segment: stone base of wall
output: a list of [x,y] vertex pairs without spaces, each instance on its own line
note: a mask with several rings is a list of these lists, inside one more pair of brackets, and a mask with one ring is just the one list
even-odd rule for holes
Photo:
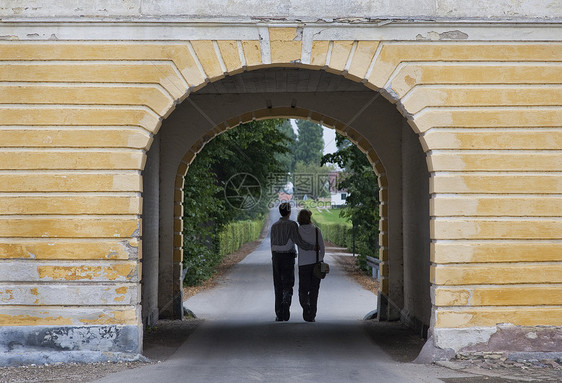
[[517,326],[506,324],[502,324],[492,327],[482,327],[455,329],[451,328],[439,329],[433,329],[433,335],[428,340],[416,361],[423,363],[450,359],[459,354],[467,355],[467,354],[484,352],[503,353],[507,358],[518,359],[544,359],[546,354],[548,360],[551,356],[562,357],[562,327],[556,326]]
[[508,324],[501,324],[493,327],[481,327],[457,329],[448,328],[446,329],[434,329],[433,334],[435,346],[443,349],[451,348],[457,352],[486,351],[497,352],[501,351],[514,352],[559,352],[562,348],[562,327],[554,326],[516,326]]
[[400,321],[411,329],[422,338],[427,338],[429,329],[429,326],[422,321],[418,318],[412,315],[406,310],[401,310],[401,316]]
[[28,352],[22,351],[18,352],[0,353],[0,366],[7,367],[33,365],[50,365],[60,363],[96,363],[109,362],[114,363],[118,362],[147,361],[150,360],[140,354],[119,353],[109,352],[83,351],[56,351]]
[[379,321],[395,321],[401,319],[401,308],[390,300],[388,296],[384,294],[379,291],[377,302],[377,310]]
[[0,328],[0,366],[10,366],[31,364],[76,363],[82,363],[116,361],[129,361],[141,359],[142,344],[141,335],[137,326],[85,326],[81,327],[71,326],[52,327],[48,326],[21,326]]

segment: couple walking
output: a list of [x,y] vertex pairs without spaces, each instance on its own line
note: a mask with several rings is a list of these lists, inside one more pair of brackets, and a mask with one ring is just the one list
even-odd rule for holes
[[303,319],[308,322],[314,322],[317,310],[317,303],[320,279],[313,275],[313,269],[316,259],[318,249],[318,260],[323,260],[325,249],[321,231],[311,223],[312,211],[305,209],[300,211],[297,218],[299,225],[294,221],[290,220],[291,208],[290,203],[280,203],[279,208],[281,218],[272,225],[270,236],[271,242],[276,321],[288,321],[290,316],[290,308],[295,280],[294,267],[296,255],[295,243],[298,247],[299,283],[299,301],[303,310]]

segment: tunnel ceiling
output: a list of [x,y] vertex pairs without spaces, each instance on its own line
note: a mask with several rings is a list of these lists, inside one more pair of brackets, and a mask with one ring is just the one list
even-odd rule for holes
[[340,75],[336,75],[323,71],[311,70],[299,68],[272,68],[249,71],[232,76],[228,76],[218,81],[209,84],[196,92],[199,94],[236,94],[267,93],[271,92],[280,93],[306,93],[349,92],[361,92],[370,93],[374,92],[363,85],[364,84],[354,82]]

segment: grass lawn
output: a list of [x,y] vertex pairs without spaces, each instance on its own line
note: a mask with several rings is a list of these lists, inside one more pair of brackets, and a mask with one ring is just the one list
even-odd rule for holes
[[325,224],[342,224],[351,227],[352,225],[350,221],[345,218],[339,216],[341,209],[310,209],[312,212],[312,219],[320,224],[320,225]]

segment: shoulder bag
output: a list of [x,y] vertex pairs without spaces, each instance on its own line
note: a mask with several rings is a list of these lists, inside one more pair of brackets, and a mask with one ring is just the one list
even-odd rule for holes
[[320,279],[324,279],[327,274],[329,273],[330,269],[329,264],[319,260],[319,251],[318,230],[319,230],[316,226],[316,262],[314,265],[313,270],[313,274],[316,278]]

